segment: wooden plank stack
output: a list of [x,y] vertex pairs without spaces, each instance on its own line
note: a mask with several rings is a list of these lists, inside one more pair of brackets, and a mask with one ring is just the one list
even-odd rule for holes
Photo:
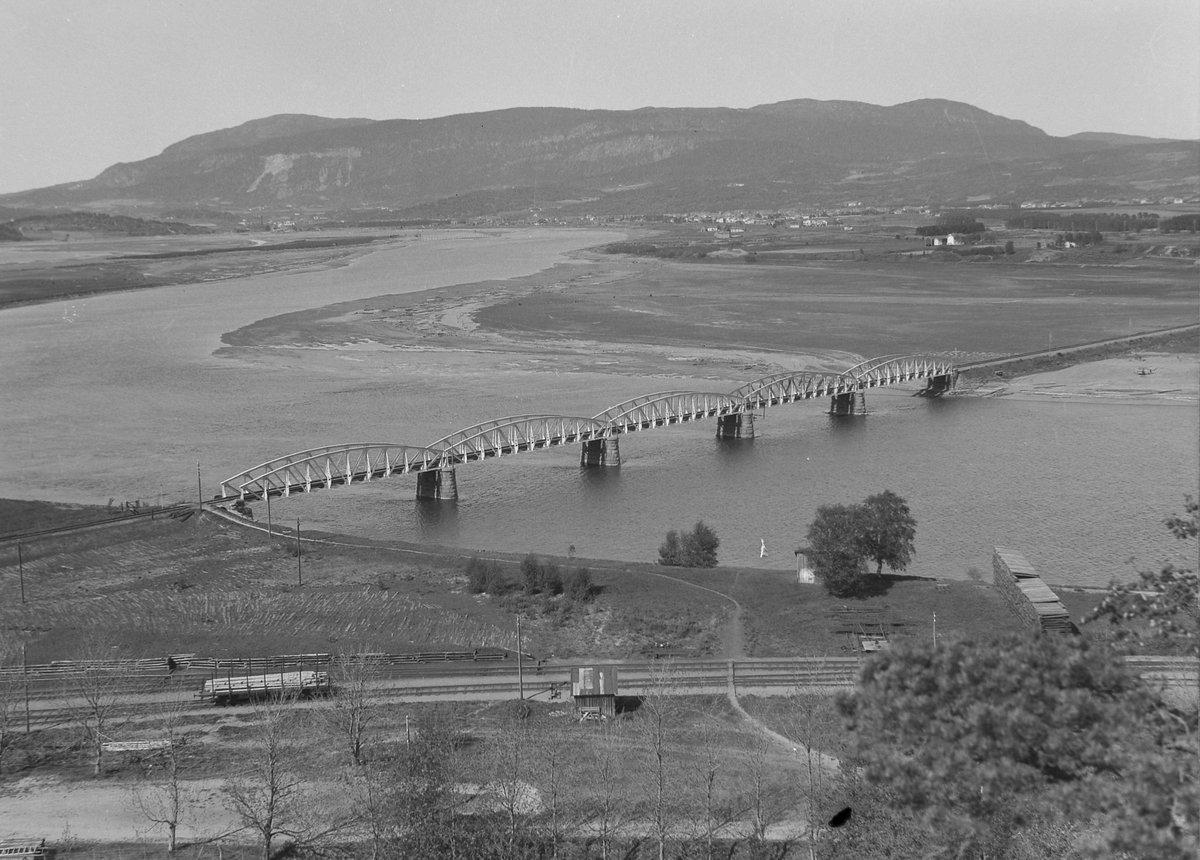
[[994,583],[1005,600],[1017,615],[1032,629],[1070,631],[1074,629],[1067,612],[1055,593],[1043,582],[1035,569],[1020,552],[1005,547],[995,547],[993,555]]

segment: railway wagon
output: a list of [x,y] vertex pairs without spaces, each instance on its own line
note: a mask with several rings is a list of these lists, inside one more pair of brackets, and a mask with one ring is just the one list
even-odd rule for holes
[[254,675],[236,676],[206,680],[196,695],[201,701],[210,701],[217,705],[225,705],[267,698],[289,696],[308,698],[315,695],[324,695],[333,692],[328,673],[316,671],[291,671]]

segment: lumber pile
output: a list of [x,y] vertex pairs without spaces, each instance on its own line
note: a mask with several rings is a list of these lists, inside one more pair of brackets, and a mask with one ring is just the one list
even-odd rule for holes
[[1007,603],[1028,627],[1035,629],[1071,631],[1074,627],[1063,605],[1055,593],[1043,582],[1035,569],[1019,551],[995,546],[993,556],[994,583]]

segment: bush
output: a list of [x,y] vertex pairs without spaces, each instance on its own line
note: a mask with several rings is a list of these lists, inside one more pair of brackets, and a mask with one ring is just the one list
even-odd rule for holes
[[591,600],[595,591],[590,572],[587,568],[575,568],[565,575],[562,583],[563,593],[569,600],[579,602],[586,602]]
[[666,566],[677,566],[710,568],[718,565],[717,551],[720,541],[715,532],[701,520],[697,522],[691,531],[681,532],[671,528],[660,547],[658,564]]
[[551,595],[561,594],[563,590],[562,575],[558,566],[554,562],[543,563],[536,554],[530,553],[521,562],[522,587],[526,594],[534,594],[545,593]]
[[493,561],[485,561],[476,556],[472,556],[467,563],[466,572],[468,579],[468,591],[475,594],[486,593],[496,595],[503,594],[511,589],[511,584],[498,563]]

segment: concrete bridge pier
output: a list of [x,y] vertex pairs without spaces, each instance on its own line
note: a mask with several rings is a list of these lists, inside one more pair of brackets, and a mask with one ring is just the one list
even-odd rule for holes
[[831,398],[830,415],[847,416],[858,414],[866,415],[865,394],[861,391],[838,394]]
[[621,466],[621,461],[618,436],[601,439],[589,440],[582,443],[580,465],[589,467],[596,466]]
[[956,374],[946,374],[938,376],[932,377],[928,379],[926,387],[918,392],[919,396],[933,397],[940,396],[944,393],[953,389],[956,381]]
[[417,472],[417,487],[416,498],[421,499],[446,500],[457,500],[458,496],[455,469],[452,467],[441,469]]
[[753,439],[755,435],[754,426],[754,412],[748,412],[718,416],[716,435],[718,439]]

